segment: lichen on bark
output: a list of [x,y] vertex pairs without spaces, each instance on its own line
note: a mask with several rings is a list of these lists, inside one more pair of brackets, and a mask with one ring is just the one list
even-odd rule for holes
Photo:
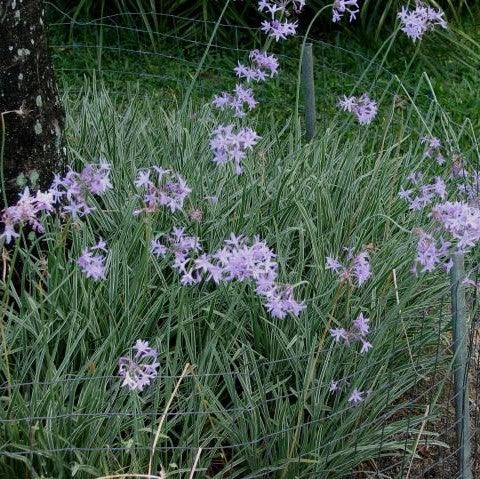
[[[29,178],[34,170],[38,173],[40,187],[45,188],[50,183],[53,173],[62,169],[66,158],[63,136],[65,117],[59,95],[52,64],[48,49],[45,15],[45,6],[43,0],[0,0],[0,102],[3,179],[5,184],[8,203],[15,201],[20,189],[18,177]],[[2,206],[4,202],[2,193]]]

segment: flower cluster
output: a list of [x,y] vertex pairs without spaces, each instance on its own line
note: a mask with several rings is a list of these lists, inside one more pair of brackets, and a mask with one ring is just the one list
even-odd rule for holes
[[332,21],[335,23],[339,22],[344,14],[347,13],[349,14],[349,21],[351,22],[356,19],[357,12],[359,14],[358,0],[335,0],[333,4]]
[[427,146],[424,156],[428,158],[433,158],[434,156],[436,161],[439,165],[443,165],[445,163],[445,159],[441,151],[442,146],[441,142],[438,138],[429,136],[430,137],[425,137],[421,138],[421,143]]
[[86,248],[83,250],[81,256],[77,259],[77,264],[81,270],[86,276],[88,278],[92,278],[95,282],[106,278],[106,266],[105,264],[106,260],[105,255],[108,251],[106,247],[106,243],[104,241],[100,241],[92,247]]
[[158,354],[156,350],[150,347],[148,341],[137,340],[132,349],[136,353],[131,357],[123,357],[119,358],[119,374],[123,379],[122,386],[126,386],[132,391],[136,390],[141,391],[153,381],[158,374],[157,370],[159,366],[157,359]]
[[241,163],[246,156],[246,152],[254,147],[260,138],[255,131],[247,127],[241,128],[236,132],[234,125],[220,125],[213,133],[210,143],[211,148],[214,153],[214,157],[213,161],[218,165],[222,165],[231,162],[234,164],[235,171],[237,175],[241,174],[243,170]]
[[191,189],[187,185],[185,179],[179,174],[158,166],[147,169],[143,169],[139,171],[135,184],[137,188],[145,190],[142,198],[144,204],[143,208],[134,211],[135,216],[143,212],[150,213],[157,211],[164,206],[169,208],[172,213],[183,208],[184,202],[187,197],[191,193]]
[[163,258],[169,253],[173,255],[174,259],[172,265],[173,269],[181,275],[181,284],[188,285],[201,282],[202,278],[200,274],[193,275],[194,271],[188,269],[193,259],[202,249],[199,238],[195,236],[190,236],[185,234],[184,228],[174,227],[170,234],[158,237],[151,241],[150,246],[150,250],[151,254],[158,258]]
[[480,173],[474,169],[469,176],[465,170],[463,176],[462,174],[462,179],[467,180],[465,183],[459,184],[458,187],[459,192],[465,195],[471,205],[472,204],[480,206],[479,202],[480,198]]
[[371,272],[369,258],[369,253],[365,250],[355,255],[351,248],[344,248],[347,253],[346,259],[346,263],[342,264],[336,257],[326,257],[326,269],[334,272],[338,274],[341,280],[360,287],[368,280],[371,275]]
[[29,225],[35,232],[42,232],[45,230],[39,220],[42,213],[48,213],[53,211],[53,207],[54,199],[51,193],[45,192],[37,191],[35,195],[31,194],[28,188],[25,188],[16,204],[4,209],[1,215],[1,220],[4,225],[4,231],[0,236],[8,245],[12,239],[20,235],[14,228]]
[[245,78],[246,82],[255,81],[259,82],[264,81],[269,77],[271,78],[278,74],[279,61],[274,55],[270,55],[265,52],[255,49],[250,52],[249,57],[252,66],[248,66],[238,62],[238,66],[234,70],[236,74],[239,78]]
[[278,12],[286,12],[288,13],[287,9],[291,6],[295,13],[300,13],[305,6],[306,2],[305,0],[258,0],[258,10],[262,12],[267,10],[273,17]]
[[[354,388],[347,401],[352,405],[357,405],[363,401],[371,394],[371,390],[365,392],[361,391],[357,388]],[[335,380],[330,382],[329,391],[331,393],[339,393],[343,388],[343,387],[348,385],[350,381],[344,380]]]
[[404,6],[402,8],[398,15],[402,26],[401,29],[406,35],[414,41],[421,39],[426,32],[434,29],[437,25],[445,29],[447,28],[447,23],[444,18],[444,13],[440,10],[430,6],[421,1],[417,0],[415,9],[411,10]]
[[[428,214],[429,219],[434,221],[429,232],[417,228],[415,231],[418,236],[415,259],[412,271],[416,274],[420,272],[432,272],[439,266],[448,271],[452,265],[450,255],[452,251],[467,252],[480,241],[480,211],[478,201],[479,174],[475,171],[470,174],[465,168],[462,158],[457,155],[453,162],[452,170],[445,181],[441,176],[435,177],[431,183],[425,183],[423,173],[415,172],[408,175],[407,179],[411,184],[408,189],[402,188],[399,193],[400,198],[408,202],[411,210],[418,211],[430,207]],[[423,137],[420,142],[427,147],[424,157],[435,158],[440,165],[445,163],[444,157],[441,151],[442,147],[441,141],[435,137]],[[456,183],[458,191],[466,195],[466,201],[448,201],[448,192]],[[459,179],[463,182],[458,184]]]
[[433,272],[437,266],[442,265],[445,270],[449,271],[452,265],[452,263],[448,256],[451,243],[443,239],[443,237],[437,240],[431,235],[420,229],[418,231],[419,239],[417,243],[417,253],[414,265],[412,271],[414,274],[418,274],[418,266],[422,267],[421,272]]
[[435,220],[440,223],[442,227],[451,237],[455,241],[458,251],[465,252],[469,250],[480,241],[480,209],[461,202],[446,202],[439,204],[432,208],[431,216]]
[[231,235],[229,239],[225,241],[223,247],[214,253],[203,253],[198,237],[186,235],[183,228],[174,228],[171,234],[154,239],[151,243],[151,253],[157,257],[164,257],[169,253],[173,255],[172,267],[181,275],[181,284],[185,285],[196,284],[202,281],[212,281],[216,284],[232,282],[253,281],[256,287],[255,291],[263,300],[265,307],[274,318],[285,318],[289,313],[297,317],[306,306],[294,299],[292,286],[278,283],[278,264],[275,260],[275,254],[265,243],[258,238],[251,240],[242,236]]
[[76,172],[70,167],[64,176],[59,175],[55,175],[49,191],[52,195],[55,202],[62,205],[62,211],[75,217],[83,216],[88,214],[95,208],[88,204],[87,199],[89,194],[100,196],[113,187],[110,181],[110,173],[111,167],[106,161],[102,159],[99,164],[89,164],[85,166],[81,172]]
[[364,316],[361,312],[358,317],[353,322],[352,327],[348,330],[341,328],[334,328],[330,329],[330,333],[334,341],[338,343],[342,341],[348,346],[355,342],[360,342],[362,345],[360,353],[366,353],[372,348],[372,344],[366,339],[370,331],[369,326],[369,319]]
[[291,22],[287,20],[283,21],[275,19],[270,20],[266,20],[262,21],[262,25],[261,30],[268,35],[278,41],[281,39],[287,39],[288,36],[292,36],[296,34],[298,23],[296,22]]
[[[437,176],[431,184],[420,184],[423,177],[422,173],[415,173],[417,174],[410,175],[408,179],[413,184],[413,188],[407,189],[401,189],[399,193],[400,198],[408,202],[410,210],[420,210],[431,204],[436,198],[443,200],[447,197],[447,187],[445,182],[442,177]],[[414,197],[414,190],[418,192]]]
[[259,0],[258,5],[259,11],[268,13],[272,17],[261,22],[261,30],[269,36],[273,38],[277,41],[287,39],[287,37],[295,35],[297,30],[298,25],[297,21],[292,22],[287,19],[283,20],[279,19],[278,15],[283,16],[281,17],[289,16],[290,12],[288,10],[290,6],[296,14],[300,13],[305,5],[305,0]]
[[254,109],[257,104],[256,100],[254,98],[252,89],[247,88],[240,84],[237,84],[233,93],[224,92],[214,97],[212,104],[221,110],[225,110],[226,108],[230,108],[234,110],[234,115],[239,118],[243,117],[247,114],[244,109],[245,107],[250,110]]
[[[246,155],[246,151],[252,148],[258,141],[259,137],[255,131],[247,127],[238,128],[231,124],[222,124],[217,127],[211,136],[210,145],[214,155],[214,162],[218,165],[233,162],[236,175],[242,174],[243,169],[241,163]],[[267,14],[269,18],[263,21],[260,29],[269,36],[277,41],[284,39],[296,33],[297,22],[288,20],[292,12],[299,14],[305,5],[305,0],[258,0],[258,10]],[[279,64],[278,60],[274,55],[255,49],[249,53],[250,66],[239,62],[234,70],[237,77],[244,79],[247,83],[264,81],[275,76],[278,72]],[[212,103],[216,107],[222,110],[232,109],[236,118],[243,118],[249,110],[254,109],[257,104],[252,89],[238,83],[233,92],[223,92],[215,96]]]
[[376,116],[378,109],[377,103],[373,100],[365,93],[359,97],[353,96],[348,97],[344,95],[338,99],[338,104],[342,110],[353,113],[359,123],[363,125],[369,124]]

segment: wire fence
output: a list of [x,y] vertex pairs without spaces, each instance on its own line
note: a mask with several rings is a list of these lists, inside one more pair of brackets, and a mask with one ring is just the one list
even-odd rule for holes
[[[99,477],[106,471],[119,471],[115,477],[147,477],[147,463],[153,458],[155,477],[164,469],[168,477],[253,478],[353,477],[358,478],[449,478],[471,479],[458,469],[458,458],[464,447],[456,432],[462,419],[455,410],[455,400],[465,389],[454,386],[451,331],[452,313],[450,295],[446,295],[421,318],[397,317],[398,337],[407,336],[403,347],[393,343],[390,350],[366,357],[346,355],[336,362],[346,372],[339,380],[341,391],[332,390],[332,380],[318,364],[320,359],[332,354],[332,345],[316,348],[309,352],[270,359],[248,356],[231,365],[230,370],[192,369],[186,374],[181,373],[182,365],[161,372],[146,396],[128,394],[118,374],[62,373],[54,377],[0,377],[0,472],[6,477],[69,477],[84,478]],[[124,96],[126,84],[152,82],[160,96],[171,91],[172,99],[182,95],[191,82],[199,62],[198,53],[209,45],[195,29],[182,34],[185,24],[199,20],[165,14],[169,22],[182,24],[177,28],[163,32],[121,21],[120,14],[82,22],[65,15],[51,25],[56,66],[66,90],[82,92],[84,77],[99,78],[109,86],[109,92]],[[358,86],[360,76],[363,89],[372,89],[393,99],[407,82],[382,64],[343,47],[312,39],[315,57],[315,86],[320,93],[318,117],[334,108],[337,96]],[[261,45],[255,28],[219,23],[235,41],[229,45],[218,35],[195,87],[195,94],[205,102],[232,80],[232,69],[251,49]],[[472,446],[472,474],[480,474],[479,434],[480,426],[480,354],[476,292],[466,305],[467,347],[465,384],[470,382],[469,410],[471,429],[466,435]],[[276,108],[281,109],[292,99],[300,57],[287,50],[279,52],[284,72],[272,85],[279,93]],[[351,395],[357,386],[373,383],[358,402]],[[400,373],[410,379],[408,386],[397,384]],[[416,91],[418,98],[432,99],[427,91]],[[328,74],[329,92],[320,92]],[[216,24],[202,21],[207,30]],[[300,384],[291,378],[304,377]]]
[[[263,39],[256,28],[219,22],[217,33],[209,43],[207,38],[217,23],[156,12],[144,12],[143,17],[149,18],[168,19],[171,25],[169,31],[160,31],[143,24],[139,14],[131,13],[109,15],[94,20],[82,21],[71,17],[49,3],[51,10],[56,13],[55,19],[51,24],[51,44],[60,78],[66,80],[70,90],[82,87],[84,76],[91,77],[95,75],[109,85],[109,92],[122,95],[125,85],[138,81],[151,83],[163,98],[166,94],[173,99],[182,96],[192,81],[202,53],[208,46],[209,52],[194,88],[194,95],[208,103],[219,90],[233,87],[235,80],[233,69],[239,61],[245,61],[250,50],[263,47]],[[368,91],[373,89],[377,95],[389,95],[392,99],[406,86],[414,90],[416,86],[411,84],[407,73],[400,74],[390,71],[381,60],[349,49],[341,45],[316,39],[310,39],[314,46],[315,66],[315,83],[318,90],[319,112],[331,113],[334,109],[339,95],[355,90]],[[282,74],[272,81],[271,86],[279,93],[269,103],[269,109],[284,110],[284,105],[294,96],[299,58],[299,45],[288,48],[276,46],[276,54],[281,62]],[[197,28],[184,32],[176,23],[208,25],[199,35]],[[421,91],[416,92],[416,96],[431,101],[432,97],[426,84]],[[328,83],[328,90],[321,87]]]
[[[189,475],[195,454],[201,450],[199,474],[205,477],[230,477],[235,463],[246,457],[256,457],[256,467],[247,467],[240,477],[276,477],[289,469],[288,477],[301,477],[302,464],[316,464],[313,470],[317,477],[333,477],[462,478],[457,469],[457,460],[460,450],[456,430],[460,419],[455,413],[455,398],[464,391],[455,389],[452,381],[450,334],[450,309],[447,300],[428,316],[437,318],[435,327],[425,326],[414,346],[398,348],[393,344],[390,352],[374,360],[370,359],[341,379],[349,391],[356,380],[390,367],[387,381],[374,387],[359,404],[343,399],[330,389],[331,383],[319,378],[307,387],[280,387],[268,392],[254,371],[272,369],[279,384],[287,383],[293,374],[287,366],[293,362],[308,365],[314,356],[323,357],[331,353],[331,347],[304,354],[266,361],[238,363],[238,370],[209,372],[193,369],[187,374],[159,374],[145,401],[133,400],[121,385],[121,378],[114,375],[65,376],[50,380],[22,381],[6,381],[1,385],[0,430],[4,440],[0,450],[0,462],[7,471],[19,470],[18,463],[27,465],[30,471],[54,468],[55,462],[75,463],[100,475],[100,465],[115,462],[120,470],[131,474],[152,455],[159,464],[171,464],[169,474]],[[468,368],[471,387],[470,402],[473,471],[478,471],[477,437],[479,416],[478,389],[478,317],[476,313],[468,318],[469,331]],[[109,408],[84,410],[82,398],[91,394],[110,397],[98,403]],[[398,375],[411,371],[412,384],[403,391],[395,391]],[[201,437],[195,438],[185,436],[187,430],[200,422],[209,425]],[[234,390],[223,391],[221,401],[214,386],[231,381]],[[288,446],[294,436],[305,442],[291,455]],[[49,396],[58,397],[55,411],[44,409]],[[263,430],[248,429],[260,417],[265,421]],[[160,441],[154,444],[154,438],[163,420],[165,425]],[[177,393],[172,393],[172,385],[184,381]],[[170,395],[174,399],[170,408],[164,404]],[[473,314],[474,300],[469,301],[469,313]],[[246,427],[249,440],[237,440],[245,434]],[[352,366],[351,360],[344,363],[346,371]],[[109,437],[108,430],[115,431],[116,437]],[[349,464],[349,456],[355,457],[355,463]],[[333,425],[341,431],[328,431]],[[248,370],[252,365],[259,366],[253,371]],[[323,429],[323,440],[317,433]],[[277,458],[270,463],[269,456]],[[410,360],[399,361],[402,356]],[[146,472],[140,468],[138,474]]]

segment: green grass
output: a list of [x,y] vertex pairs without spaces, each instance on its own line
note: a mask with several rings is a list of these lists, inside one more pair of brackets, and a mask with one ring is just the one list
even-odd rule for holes
[[[69,157],[78,166],[103,154],[113,165],[113,191],[108,193],[95,212],[83,222],[49,220],[44,237],[12,252],[23,273],[17,285],[9,284],[4,300],[8,307],[2,332],[1,376],[12,385],[2,390],[1,419],[16,419],[1,425],[2,450],[11,452],[10,457],[1,456],[2,477],[95,477],[109,473],[146,473],[155,426],[186,363],[195,364],[195,371],[184,379],[170,409],[155,456],[156,468],[164,467],[171,476],[187,477],[199,447],[203,448],[197,468],[201,477],[347,477],[355,468],[386,455],[408,465],[427,403],[432,405],[432,418],[439,411],[434,407],[447,363],[446,277],[412,277],[413,239],[406,231],[418,223],[396,199],[401,182],[422,156],[418,138],[423,132],[415,109],[396,110],[390,104],[375,124],[363,130],[342,118],[331,119],[323,134],[310,145],[301,145],[294,122],[259,125],[263,138],[255,154],[248,158],[243,177],[212,164],[207,137],[216,120],[209,108],[189,107],[184,113],[152,103],[148,94],[132,93],[119,102],[101,88],[85,89],[80,97],[67,97]],[[189,232],[199,235],[206,250],[216,249],[231,232],[253,236],[259,233],[278,254],[281,281],[297,284],[296,295],[309,305],[300,319],[271,320],[248,284],[183,288],[166,263],[150,258],[148,244],[156,232],[166,232],[174,225],[184,225]],[[157,164],[180,170],[194,190],[185,209],[203,209],[204,222],[193,225],[184,214],[159,214],[140,219],[132,215],[136,202],[133,181],[137,168]],[[121,388],[115,377],[118,357],[126,353],[137,338],[147,339],[160,350],[161,372],[155,386],[138,395]],[[343,246],[371,246],[374,278],[362,289],[351,290],[323,268],[326,254],[339,254]],[[348,326],[361,310],[371,317],[374,349],[367,355],[332,345],[327,329],[333,325]],[[74,264],[82,249],[101,236],[109,245],[107,281],[97,284],[85,279]],[[434,107],[420,118],[427,127],[443,125],[443,136],[452,136],[448,120]],[[373,391],[367,401],[355,409],[346,402],[353,388]],[[330,381],[349,377],[349,383],[338,397],[328,393]],[[221,197],[218,206],[209,207],[203,198],[213,193]],[[396,300],[393,270],[397,273],[399,304]]]
[[[448,32],[432,32],[416,45],[399,32],[389,51],[384,47],[382,53],[377,53],[378,44],[342,31],[328,36],[320,35],[314,42],[315,68],[315,82],[317,93],[317,109],[320,120],[329,118],[335,112],[337,96],[345,93],[368,91],[372,97],[379,98],[388,90],[404,95],[400,88],[400,83],[410,92],[417,91],[416,103],[426,111],[435,99],[455,122],[462,123],[466,116],[476,126],[480,125],[478,90],[480,85],[477,73],[480,62],[480,38],[475,21],[467,19],[461,23],[452,22]],[[50,39],[54,59],[62,87],[71,90],[81,90],[85,78],[102,80],[112,94],[123,96],[126,85],[138,84],[141,90],[149,90],[152,100],[175,106],[188,87],[208,42],[196,31],[153,31],[145,26],[116,19],[113,23],[107,19],[90,21],[78,21],[72,26],[67,18],[52,25]],[[222,25],[218,30],[225,34],[235,32],[233,41],[226,41],[223,36],[216,37],[193,91],[196,102],[209,102],[215,93],[234,87],[235,79],[232,71],[238,60],[245,62],[249,49],[262,47],[264,38],[248,30],[236,29]],[[300,40],[292,40],[283,45],[274,45],[272,50],[281,55],[281,76],[258,89],[260,102],[259,117],[273,115],[276,119],[289,117],[291,111],[284,105],[290,105],[294,98],[300,47]],[[420,81],[423,75],[429,81]],[[214,25],[208,24],[210,33]]]

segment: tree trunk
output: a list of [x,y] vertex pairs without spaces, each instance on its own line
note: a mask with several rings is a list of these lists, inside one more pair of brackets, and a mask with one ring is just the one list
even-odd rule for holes
[[25,186],[47,188],[54,173],[62,169],[66,156],[63,139],[64,113],[59,97],[46,39],[45,11],[43,0],[0,0],[0,122],[1,146],[0,157],[3,175],[2,181],[6,191],[0,195],[2,209],[6,197],[9,204],[16,201],[19,191]]

